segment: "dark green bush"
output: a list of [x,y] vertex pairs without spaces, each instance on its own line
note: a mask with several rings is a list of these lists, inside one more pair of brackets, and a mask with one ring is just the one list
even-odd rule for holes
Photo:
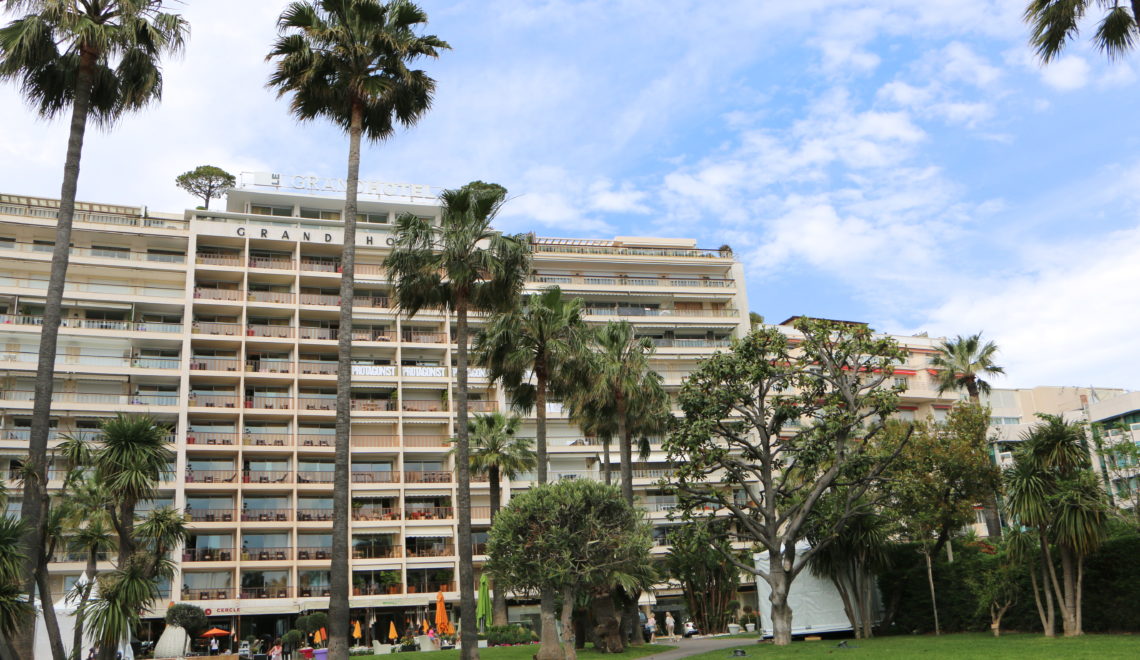
[[528,629],[522,626],[510,625],[505,626],[492,626],[487,629],[486,636],[489,646],[520,644],[528,644],[534,640],[534,634]]

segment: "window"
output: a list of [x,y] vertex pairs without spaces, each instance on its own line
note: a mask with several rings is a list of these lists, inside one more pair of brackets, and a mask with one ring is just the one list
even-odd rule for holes
[[40,252],[49,252],[53,251],[54,247],[54,241],[40,240],[35,240],[33,243],[33,250]]
[[384,213],[358,213],[358,221],[376,224],[388,224],[388,214]]
[[908,382],[907,378],[903,377],[893,377],[892,381],[893,388],[894,387],[908,388]]
[[130,253],[129,248],[113,246],[105,246],[93,245],[91,250],[92,256],[107,258],[129,259]]
[[156,249],[148,249],[147,254],[148,261],[182,263],[185,259],[185,254],[177,251]]
[[250,210],[251,215],[252,214],[289,217],[293,216],[293,207],[261,205],[251,205]]
[[0,237],[0,249],[14,249],[15,245],[15,239],[7,237]]
[[310,208],[306,208],[302,207],[300,210],[300,217],[308,219],[335,220],[341,220],[341,212],[337,210],[330,210]]

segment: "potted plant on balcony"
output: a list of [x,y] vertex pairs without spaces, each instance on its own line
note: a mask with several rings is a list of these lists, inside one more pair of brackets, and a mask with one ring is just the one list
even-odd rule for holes
[[353,580],[353,595],[358,596],[362,595],[365,584],[365,580],[361,577],[357,576]]

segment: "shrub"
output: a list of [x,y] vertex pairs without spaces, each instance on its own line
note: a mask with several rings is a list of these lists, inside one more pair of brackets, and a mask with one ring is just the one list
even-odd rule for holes
[[291,648],[299,648],[304,640],[304,634],[301,630],[293,629],[285,633],[282,637],[283,644]]
[[489,646],[509,645],[520,644],[528,644],[537,639],[533,632],[524,627],[515,625],[509,625],[505,626],[492,626],[487,629],[486,636]]

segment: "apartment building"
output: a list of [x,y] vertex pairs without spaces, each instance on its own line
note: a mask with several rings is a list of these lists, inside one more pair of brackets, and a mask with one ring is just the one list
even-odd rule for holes
[[[437,591],[452,605],[458,601],[454,464],[448,452],[454,430],[454,326],[447,314],[428,309],[411,318],[398,315],[382,266],[398,213],[438,218],[439,208],[432,197],[373,197],[360,203],[353,328],[338,327],[342,200],[283,188],[260,177],[228,194],[225,211],[191,210],[177,215],[109,204],[78,205],[60,336],[52,425],[52,445],[67,433],[96,434],[101,418],[116,413],[147,413],[169,424],[176,458],[156,503],[183,509],[193,531],[176,558],[177,574],[152,612],[160,617],[171,602],[200,604],[218,625],[246,634],[282,634],[296,613],[327,607],[331,537],[336,342],[341,331],[353,333],[351,562],[354,617],[364,623],[366,641],[434,606]],[[585,301],[585,317],[591,325],[626,319],[658,347],[653,363],[674,393],[701,359],[728,346],[750,328],[743,270],[729,249],[703,249],[690,240],[624,237],[602,240],[533,237],[534,261],[528,290],[556,285]],[[54,237],[55,200],[0,194],[0,465],[10,480],[27,446],[38,335]],[[568,422],[559,402],[550,402],[548,438],[552,479],[602,478],[603,448]],[[955,399],[938,394],[929,361],[938,340],[901,336],[911,355],[894,376],[908,387],[900,417],[943,416]],[[667,512],[677,503],[656,484],[670,470],[657,438],[650,458],[634,466],[635,490],[658,530],[657,552],[663,554]],[[469,370],[472,413],[504,410],[505,397],[478,367]],[[473,520],[478,567],[490,522],[488,483],[473,483]],[[60,551],[52,564],[53,588],[63,593],[83,571],[82,558]],[[527,473],[505,483],[506,495],[531,487],[535,476]],[[538,612],[533,604],[519,603],[510,614],[516,620]],[[533,418],[524,421],[524,434],[534,434]],[[18,491],[8,509],[19,511]]]

